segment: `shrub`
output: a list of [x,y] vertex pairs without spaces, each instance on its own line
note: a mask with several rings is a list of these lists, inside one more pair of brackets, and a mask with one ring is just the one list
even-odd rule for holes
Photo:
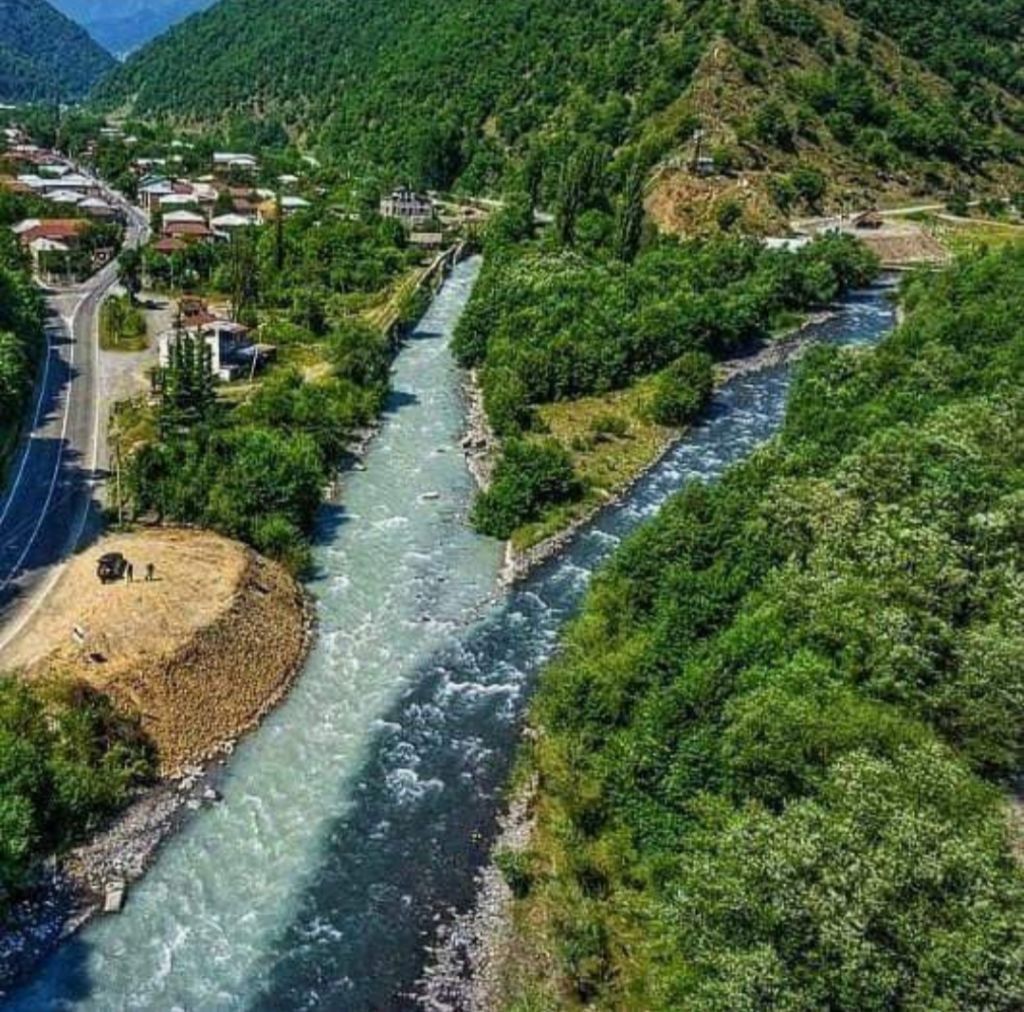
[[629,422],[621,416],[607,411],[594,417],[591,421],[589,427],[591,432],[597,435],[623,438],[629,434]]
[[0,677],[0,899],[23,884],[33,859],[73,843],[126,801],[133,786],[150,775],[153,769],[153,755],[135,720],[121,715],[107,698],[79,683],[54,682],[28,686],[7,675]]
[[516,851],[504,849],[497,851],[494,855],[494,863],[502,874],[507,884],[515,897],[521,899],[526,897],[529,893],[533,883],[534,875],[532,865],[532,855],[526,851]]
[[683,355],[668,367],[658,378],[651,406],[651,416],[660,425],[678,427],[688,424],[706,404],[713,390],[713,366],[711,356],[701,352],[690,352]]
[[569,455],[556,441],[549,439],[534,441],[513,438],[507,442],[501,459],[496,467],[492,487],[477,498],[472,515],[472,523],[480,532],[499,538],[508,538],[518,526],[539,519],[547,506],[572,500],[580,494],[580,484],[575,475]]

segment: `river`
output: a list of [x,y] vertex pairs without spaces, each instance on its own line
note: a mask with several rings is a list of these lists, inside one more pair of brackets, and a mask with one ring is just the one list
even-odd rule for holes
[[[621,540],[688,480],[711,480],[777,430],[783,416],[792,371],[784,365],[734,380],[717,393],[707,415],[620,504],[605,510],[556,557],[507,594],[495,591],[502,548],[471,532],[464,520],[474,489],[459,448],[466,411],[447,341],[481,266],[476,258],[458,265],[396,361],[393,395],[363,470],[346,475],[342,507],[324,508],[315,552],[321,635],[289,699],[238,748],[219,785],[223,802],[193,819],[166,846],[119,916],[100,918],[59,949],[9,1004],[15,1009],[368,1010],[416,1008],[410,993],[443,912],[472,902],[474,872],[485,859],[516,745],[520,717],[535,674],[554,649],[560,628],[577,607],[591,575]],[[893,325],[893,309],[881,289],[852,295],[837,316],[817,327],[820,339],[845,344],[874,342]]]

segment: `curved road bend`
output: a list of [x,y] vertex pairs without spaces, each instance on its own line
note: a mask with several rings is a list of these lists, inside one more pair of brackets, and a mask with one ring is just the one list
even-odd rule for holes
[[[31,417],[19,450],[7,473],[7,485],[0,500],[0,669],[5,650],[39,608],[55,584],[69,555],[100,526],[100,504],[96,491],[104,476],[106,412],[97,337],[97,315],[102,302],[117,282],[116,263],[112,263],[76,288],[52,291],[47,298],[46,352],[31,407]],[[137,245],[144,239],[147,227],[144,214],[128,207],[127,245]]]

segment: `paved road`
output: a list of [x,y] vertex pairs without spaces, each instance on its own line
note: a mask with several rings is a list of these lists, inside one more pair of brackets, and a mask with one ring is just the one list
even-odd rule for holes
[[[15,638],[52,589],[70,552],[97,532],[101,522],[99,492],[104,477],[106,416],[97,337],[97,315],[103,300],[116,283],[116,265],[112,264],[75,289],[53,291],[48,295],[47,350],[33,402],[31,423],[8,474],[8,483],[0,500],[0,668],[5,646]],[[144,216],[134,209],[130,212],[127,243],[142,242],[146,226]]]

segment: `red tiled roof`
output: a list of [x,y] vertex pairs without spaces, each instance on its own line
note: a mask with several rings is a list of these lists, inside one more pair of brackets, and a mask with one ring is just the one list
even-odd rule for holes
[[21,233],[19,237],[22,244],[27,245],[36,239],[43,238],[59,241],[77,238],[79,234],[89,226],[89,222],[84,219],[45,219],[33,228]]
[[152,249],[157,252],[163,254],[167,254],[182,250],[186,248],[185,242],[180,239],[172,237],[165,237],[152,244]]
[[163,232],[167,236],[173,237],[180,236],[192,236],[201,237],[208,236],[212,234],[209,228],[203,222],[173,222],[164,226]]

